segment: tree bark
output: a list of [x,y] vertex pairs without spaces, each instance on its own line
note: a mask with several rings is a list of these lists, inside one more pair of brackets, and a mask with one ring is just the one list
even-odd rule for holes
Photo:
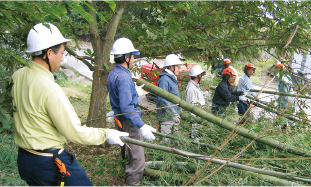
[[[110,55],[110,51],[112,47],[118,24],[123,14],[127,2],[121,1],[116,6],[115,12],[110,21],[109,24],[104,41],[99,34],[98,27],[94,22],[90,26],[90,36],[95,58],[95,62],[93,75],[93,79],[91,99],[88,117],[87,120],[89,120],[106,116],[106,107],[108,95],[108,91],[106,86],[108,75],[113,66],[109,62]],[[87,126],[100,127],[106,127],[106,119],[100,120],[91,121]],[[87,7],[87,10],[93,17],[97,23],[96,15],[97,14]],[[95,2],[90,0],[90,6],[95,9]]]

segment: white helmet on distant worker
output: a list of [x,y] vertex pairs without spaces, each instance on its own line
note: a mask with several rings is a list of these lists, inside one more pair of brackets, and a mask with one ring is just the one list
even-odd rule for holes
[[139,55],[140,54],[139,50],[134,48],[133,43],[127,38],[118,38],[114,43],[110,54],[113,55],[114,55],[115,58],[121,57],[123,54],[127,54],[131,53],[135,55]]
[[38,23],[31,29],[30,30],[27,39],[27,48],[26,52],[29,53],[34,53],[34,55],[38,55],[42,54],[42,50],[47,49],[53,46],[67,42],[71,40],[72,39],[67,39],[63,37],[63,36],[59,30],[56,26],[50,23]]
[[168,67],[174,65],[179,65],[184,64],[179,58],[177,55],[173,54],[169,54],[165,59],[164,67]]
[[190,73],[188,74],[192,77],[195,77],[205,72],[201,67],[200,65],[195,65],[190,69]]

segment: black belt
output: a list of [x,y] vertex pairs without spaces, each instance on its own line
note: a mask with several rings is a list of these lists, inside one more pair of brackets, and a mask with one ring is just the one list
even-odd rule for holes
[[[34,151],[42,153],[51,153],[57,150],[57,151],[60,149],[54,148],[48,148],[50,149],[38,150],[34,150]],[[31,153],[21,148],[19,148],[19,151],[22,152],[30,153],[31,155]]]

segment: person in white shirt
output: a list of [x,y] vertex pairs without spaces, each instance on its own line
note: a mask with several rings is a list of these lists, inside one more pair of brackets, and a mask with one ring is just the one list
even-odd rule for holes
[[[191,78],[186,88],[185,97],[186,101],[193,104],[198,104],[202,106],[206,105],[205,101],[202,90],[201,90],[200,86],[200,82],[202,79],[202,78],[206,73],[202,68],[202,67],[198,65],[194,65],[191,69],[189,74]],[[199,139],[196,134],[198,124],[192,124],[191,138],[195,140],[197,140]]]
[[[247,94],[247,96],[251,96],[254,97],[257,95],[254,93],[249,91],[254,88],[253,87],[252,82],[250,78],[254,73],[255,72],[255,68],[253,64],[249,63],[250,64],[245,65],[244,70],[245,75],[241,77],[236,87],[236,91],[241,91]],[[249,108],[250,104],[248,100],[244,100],[246,101],[239,101],[238,104],[238,112],[240,115],[244,115],[247,109]],[[244,119],[239,123],[244,123],[245,121],[245,117]],[[248,118],[249,114],[249,112],[247,115]]]

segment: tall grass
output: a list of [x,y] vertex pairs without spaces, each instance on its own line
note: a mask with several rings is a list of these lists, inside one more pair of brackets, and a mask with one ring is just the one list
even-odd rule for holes
[[13,139],[13,135],[11,134],[2,133],[1,135],[0,133],[0,161],[1,159],[0,166],[0,185],[3,186],[23,186],[27,185],[26,182],[21,179],[18,172],[17,165],[17,156],[18,148],[15,144]]

